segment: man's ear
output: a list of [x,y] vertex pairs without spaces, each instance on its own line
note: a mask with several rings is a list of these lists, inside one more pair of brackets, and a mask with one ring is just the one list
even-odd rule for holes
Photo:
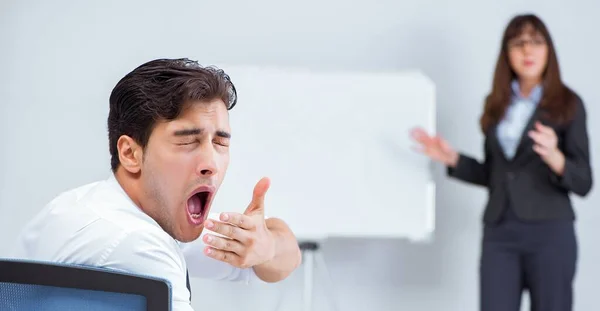
[[143,149],[135,140],[130,137],[126,135],[121,135],[117,142],[117,147],[120,163],[123,168],[130,173],[136,174],[140,172],[143,160]]

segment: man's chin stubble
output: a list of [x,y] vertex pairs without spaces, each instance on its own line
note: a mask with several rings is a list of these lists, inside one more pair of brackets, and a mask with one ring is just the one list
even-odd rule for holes
[[174,238],[174,239],[183,243],[187,243],[192,242],[196,240],[201,236],[202,230],[200,230],[200,232],[196,234],[195,232],[191,237],[186,238],[185,239],[184,234],[178,235],[176,235],[171,233],[168,234]]

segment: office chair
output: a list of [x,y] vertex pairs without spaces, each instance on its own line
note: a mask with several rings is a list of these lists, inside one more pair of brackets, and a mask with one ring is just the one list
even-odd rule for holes
[[7,259],[0,259],[0,310],[5,311],[59,311],[83,310],[90,311],[171,311],[171,287],[168,281],[146,276],[141,276],[118,271],[101,268],[77,265]]

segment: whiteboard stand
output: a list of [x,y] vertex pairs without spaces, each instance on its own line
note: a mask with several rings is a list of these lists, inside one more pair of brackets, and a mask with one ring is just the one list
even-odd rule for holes
[[313,311],[313,297],[314,289],[315,271],[320,267],[322,274],[322,276],[325,282],[318,282],[324,285],[325,288],[329,288],[330,292],[325,294],[333,308],[334,311],[338,311],[339,309],[336,304],[334,295],[333,284],[318,242],[301,242],[299,245],[303,255],[304,271],[304,284],[303,299],[304,311]]
[[[320,242],[312,241],[299,242],[299,247],[302,253],[304,270],[303,297],[303,311],[313,311],[313,297],[315,285],[315,272],[320,269],[321,273],[322,282],[318,282],[329,292],[324,294],[329,301],[333,311],[339,311],[335,297],[335,292],[333,288],[333,282],[327,268],[326,263],[320,249]],[[276,310],[280,310],[281,299]]]

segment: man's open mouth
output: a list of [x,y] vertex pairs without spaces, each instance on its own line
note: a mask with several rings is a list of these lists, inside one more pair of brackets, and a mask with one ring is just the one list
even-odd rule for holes
[[187,202],[187,209],[191,220],[195,225],[200,224],[203,222],[210,205],[212,197],[213,191],[209,190],[200,190],[192,195]]

